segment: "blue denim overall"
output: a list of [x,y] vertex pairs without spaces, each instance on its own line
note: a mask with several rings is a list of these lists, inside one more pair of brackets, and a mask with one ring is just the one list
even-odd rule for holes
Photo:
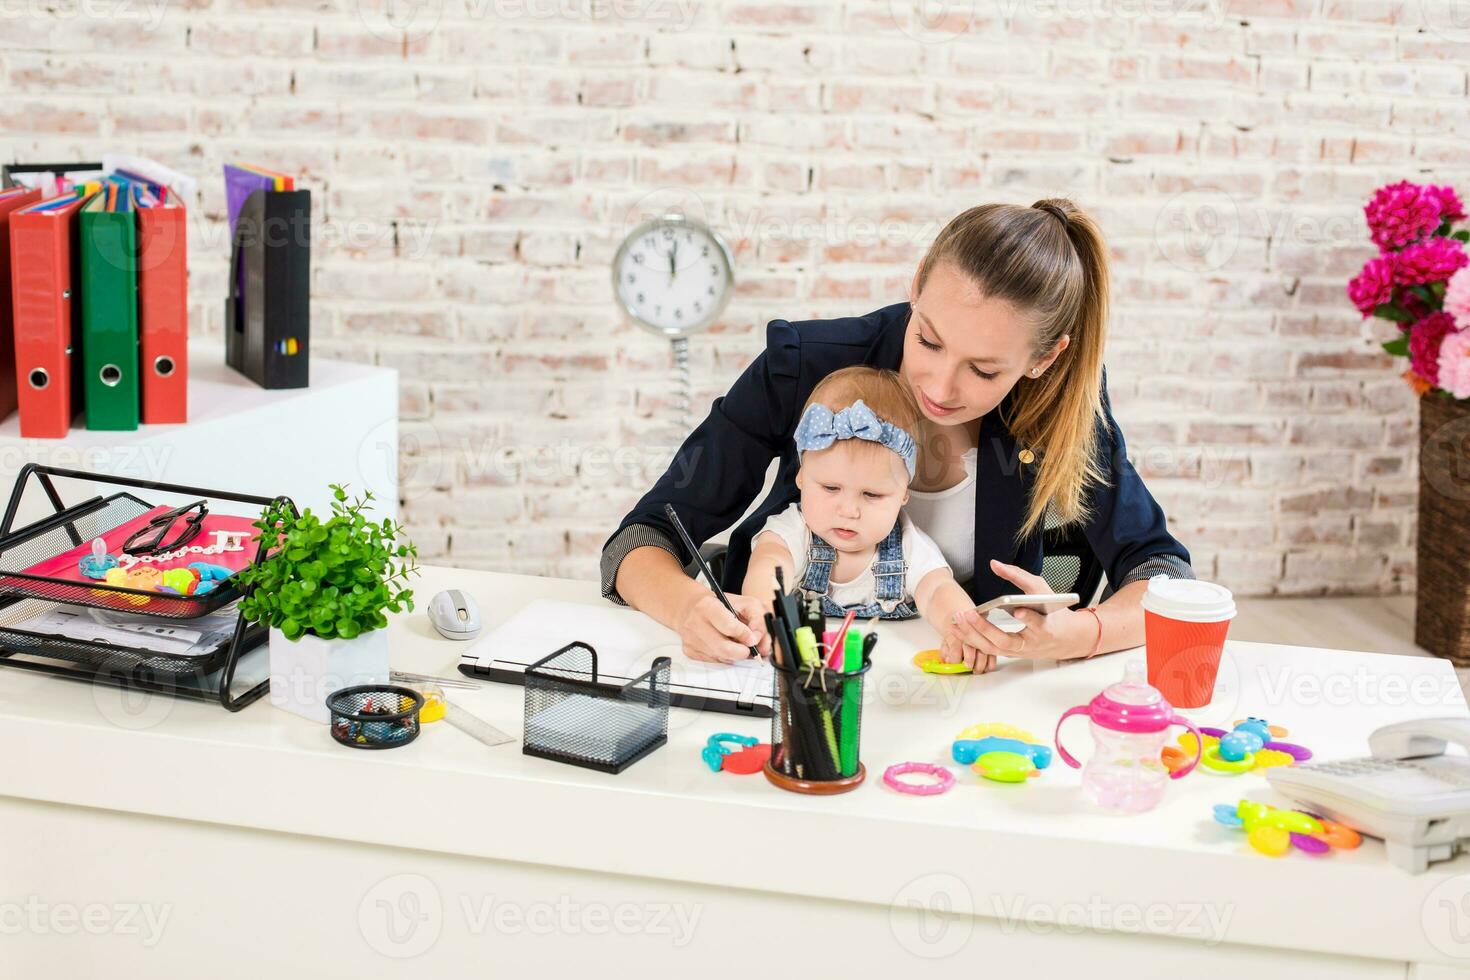
[[842,607],[829,595],[831,571],[837,556],[836,550],[816,533],[812,531],[806,571],[800,586],[804,593],[821,598],[823,613],[830,617],[844,617],[849,610],[856,609],[858,618],[911,619],[920,615],[913,604],[904,598],[906,564],[902,550],[902,517],[879,545],[873,567],[877,601]]

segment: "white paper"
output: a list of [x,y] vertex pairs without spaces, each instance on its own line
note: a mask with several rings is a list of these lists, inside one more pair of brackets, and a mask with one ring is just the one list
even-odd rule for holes
[[679,636],[641,612],[609,605],[602,606],[537,599],[493,631],[472,642],[461,662],[522,669],[574,641],[585,642],[596,650],[599,679],[622,683],[644,674],[657,656],[668,656],[671,661],[671,684],[676,692],[720,696],[736,695],[740,701],[770,700],[774,673],[769,662],[762,658],[743,660],[733,664],[710,664],[689,660],[684,654]]
[[186,657],[206,654],[231,638],[237,622],[236,603],[230,603],[211,613],[192,619],[176,621],[77,606],[57,605],[25,620],[9,624],[9,628],[32,633],[60,636],[84,642],[100,643]]

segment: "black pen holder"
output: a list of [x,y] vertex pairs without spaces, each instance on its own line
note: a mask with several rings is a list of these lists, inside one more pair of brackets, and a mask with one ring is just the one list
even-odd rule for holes
[[575,641],[526,668],[524,675],[524,721],[523,754],[616,774],[666,743],[670,702],[671,660],[667,657],[655,657],[649,670],[624,684],[599,679],[596,652],[590,645]]
[[846,673],[828,668],[774,665],[774,712],[771,735],[772,753],[764,771],[768,781],[787,791],[821,795],[842,793],[856,788],[866,777],[860,757],[860,740],[864,675],[871,667],[871,658],[866,654],[859,669]]
[[396,747],[413,741],[421,731],[419,713],[424,704],[424,698],[411,688],[389,685],[364,685],[337,690],[326,699],[330,714],[330,728],[333,738],[341,744],[356,748],[379,749]]

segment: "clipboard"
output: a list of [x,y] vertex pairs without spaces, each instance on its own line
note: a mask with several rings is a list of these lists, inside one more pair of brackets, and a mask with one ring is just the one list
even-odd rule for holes
[[525,669],[571,642],[591,643],[598,652],[598,677],[612,683],[626,683],[646,673],[660,655],[671,658],[670,702],[671,706],[766,719],[774,715],[774,671],[766,660],[746,660],[731,665],[705,664],[685,658],[678,635],[636,610],[551,600],[535,600],[494,630],[469,643],[457,667],[464,676],[523,686]]

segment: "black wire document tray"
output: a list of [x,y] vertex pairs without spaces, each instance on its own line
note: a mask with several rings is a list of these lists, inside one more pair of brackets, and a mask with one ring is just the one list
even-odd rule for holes
[[[184,508],[202,502],[207,513],[226,515],[231,526],[255,521],[278,499],[295,510],[288,498],[259,497],[28,463],[18,475],[0,525],[0,664],[93,682],[218,702],[232,712],[264,695],[270,684],[257,669],[242,692],[233,690],[240,657],[266,640],[268,627],[246,622],[233,605],[242,595],[232,575],[203,595],[159,593],[34,572],[34,567],[70,553],[156,509]],[[246,543],[248,563],[258,563],[265,556],[254,538]],[[23,509],[32,519],[18,523]],[[230,546],[241,557],[238,542]]]

